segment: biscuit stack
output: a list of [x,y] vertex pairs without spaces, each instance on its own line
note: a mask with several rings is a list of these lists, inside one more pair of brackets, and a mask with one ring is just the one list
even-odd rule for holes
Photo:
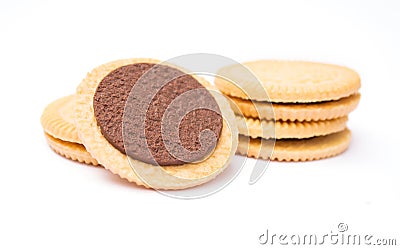
[[[330,157],[344,152],[350,143],[351,133],[346,127],[349,113],[357,107],[360,97],[358,91],[360,87],[360,79],[358,74],[349,68],[333,65],[309,62],[289,61],[277,61],[264,60],[244,63],[223,68],[219,72],[223,77],[215,79],[215,85],[232,101],[231,105],[236,115],[240,134],[239,145],[237,153],[251,157],[284,161],[306,161]],[[250,74],[244,73],[244,67]]]

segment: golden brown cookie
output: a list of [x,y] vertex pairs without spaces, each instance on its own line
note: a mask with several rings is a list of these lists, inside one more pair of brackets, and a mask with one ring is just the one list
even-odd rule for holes
[[69,159],[83,163],[90,164],[95,166],[99,165],[98,164],[97,160],[92,157],[86,150],[84,146],[81,144],[65,141],[56,138],[46,133],[45,132],[45,137],[50,147],[58,154]]
[[261,137],[266,139],[273,138],[279,139],[292,138],[307,138],[317,136],[325,135],[341,131],[345,129],[347,120],[348,120],[347,116],[335,119],[330,120],[314,121],[307,122],[273,121],[269,121],[243,117],[236,116],[238,127],[239,133],[243,135],[249,136],[253,138]]
[[308,121],[329,120],[341,117],[346,116],[356,108],[360,99],[360,93],[355,94],[335,101],[320,102],[304,104],[306,103],[272,103],[252,101],[233,97],[229,97],[233,102],[231,106],[236,114],[243,115],[247,117],[271,120],[275,119],[285,121]]
[[271,155],[270,144],[266,143],[261,147],[261,140],[265,140],[259,138],[255,139],[244,136],[239,136],[239,144],[237,153],[241,155],[246,155],[255,158],[268,159],[280,161],[307,161],[320,159],[335,156],[345,151],[349,146],[351,138],[351,132],[347,129],[342,131],[324,136],[320,136],[307,139],[292,139],[276,140],[272,155]]
[[[218,74],[223,76],[238,84],[240,88],[223,78],[216,77],[215,84],[224,94],[235,97],[260,101],[291,103],[305,103],[337,100],[357,93],[360,86],[360,79],[358,74],[354,71],[348,68],[340,66],[328,64],[310,62],[294,61],[284,61],[262,60],[229,66],[221,69]],[[242,71],[244,65],[258,78],[259,82]],[[269,96],[269,98],[260,87],[260,83]]]
[[48,105],[44,110],[41,117],[41,123],[43,128],[45,132],[53,137],[60,139],[64,141],[69,142],[82,143],[78,136],[74,122],[74,115],[75,95],[69,95],[56,100]]
[[[128,59],[111,62],[100,66],[91,71],[77,88],[76,114],[75,119],[79,136],[88,151],[107,169],[123,178],[140,185],[156,189],[181,189],[195,186],[211,180],[224,170],[234,155],[237,147],[238,136],[235,121],[234,115],[227,101],[215,88],[202,78],[195,77],[199,83],[208,89],[218,104],[223,118],[223,124],[220,137],[215,149],[212,153],[206,160],[196,163],[187,163],[182,165],[172,166],[155,166],[129,157],[113,146],[104,136],[97,123],[94,111],[93,103],[97,88],[102,80],[112,72],[125,66],[137,64],[158,64],[159,60],[149,59]],[[174,65],[167,65],[174,68]]]
[[70,95],[58,99],[47,106],[44,110],[41,117],[41,123],[45,132],[46,139],[49,145],[56,153],[69,159],[83,163],[90,164],[97,166],[98,162],[88,153],[83,145],[82,145],[77,133],[74,123],[74,113],[75,95]]

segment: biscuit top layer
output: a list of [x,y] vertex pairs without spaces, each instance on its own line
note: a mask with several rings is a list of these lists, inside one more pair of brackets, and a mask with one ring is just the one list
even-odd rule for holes
[[225,94],[235,97],[260,101],[291,103],[305,103],[335,100],[355,94],[360,87],[360,77],[356,72],[348,68],[336,65],[310,62],[296,61],[286,61],[260,60],[233,65],[222,68],[218,73],[239,85],[239,88],[222,78],[216,78],[215,83],[218,88]]
[[213,151],[219,139],[222,128],[222,117],[218,105],[210,92],[193,77],[177,69],[164,65],[158,65],[146,63],[138,63],[120,67],[110,72],[98,85],[93,101],[94,112],[97,123],[104,137],[119,151],[133,158],[150,164],[163,166],[174,165],[181,165],[187,162],[194,162],[203,160]]

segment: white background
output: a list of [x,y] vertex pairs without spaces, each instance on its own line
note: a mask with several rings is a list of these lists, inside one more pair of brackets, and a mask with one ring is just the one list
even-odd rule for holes
[[[400,245],[400,229],[399,110],[400,6],[398,1],[243,1],[239,3],[210,1],[189,2],[163,1],[10,1],[0,0],[0,105],[1,109],[0,238],[0,249],[145,249],[157,247],[161,249],[201,249],[234,247],[240,249],[269,248],[258,243],[258,236],[267,229],[272,233],[324,234],[337,231],[336,225],[341,222],[348,224],[350,233],[369,234],[389,238],[395,237]],[[198,200],[181,200],[169,198],[152,191],[136,187],[100,168],[86,166],[61,158],[50,150],[45,142],[39,120],[43,108],[54,99],[72,93],[88,71],[100,64],[116,59],[134,57],[151,57],[163,60],[185,54],[199,52],[215,53],[240,61],[268,58],[310,60],[346,65],[358,71],[362,79],[362,99],[357,110],[351,114],[348,126],[354,132],[350,148],[344,154],[334,158],[306,163],[272,163],[260,181],[254,185],[248,185],[250,170],[245,168],[237,179],[217,194]]]

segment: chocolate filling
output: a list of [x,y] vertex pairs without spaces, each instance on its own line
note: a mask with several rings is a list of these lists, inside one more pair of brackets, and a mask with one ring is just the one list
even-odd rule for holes
[[128,155],[134,159],[155,165],[165,166],[170,165],[181,165],[187,162],[194,162],[203,160],[213,151],[219,139],[222,128],[222,118],[219,107],[212,95],[193,77],[169,66],[144,63],[138,63],[120,67],[109,73],[99,84],[94,96],[93,105],[95,117],[103,135],[113,146],[121,152]]

